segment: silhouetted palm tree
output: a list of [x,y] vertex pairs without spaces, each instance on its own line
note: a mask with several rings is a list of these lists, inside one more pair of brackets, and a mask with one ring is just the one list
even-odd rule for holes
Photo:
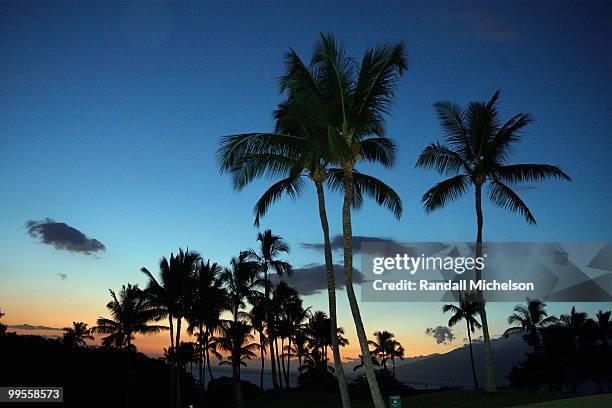
[[219,344],[222,349],[229,352],[230,354],[226,361],[221,361],[219,365],[228,364],[232,366],[234,388],[237,404],[239,408],[245,407],[242,395],[242,389],[240,379],[240,366],[246,366],[245,360],[250,360],[258,356],[254,353],[259,347],[258,343],[252,342],[253,336],[251,333],[252,327],[243,321],[226,321],[221,328],[221,335],[219,338]]
[[[170,349],[176,349],[180,343],[181,327],[182,319],[187,316],[190,297],[193,293],[193,276],[201,257],[198,252],[180,249],[176,255],[171,253],[169,260],[162,256],[159,266],[160,282],[144,266],[141,270],[148,278],[148,285],[145,291],[146,296],[151,303],[163,311],[162,316],[168,316],[170,331]],[[175,368],[171,386],[175,394],[171,395],[171,406],[181,407],[180,396],[180,381],[179,368],[180,364],[178,360],[174,362]],[[174,326],[174,320],[176,320],[176,330]]]
[[225,289],[223,287],[223,281],[221,278],[221,268],[215,263],[211,264],[209,259],[206,264],[201,260],[193,277],[193,285],[194,289],[192,294],[188,300],[189,304],[188,309],[187,320],[189,324],[187,330],[188,334],[193,334],[197,331],[199,357],[198,362],[198,369],[200,386],[203,391],[205,387],[205,370],[202,363],[210,367],[209,360],[209,339],[220,328],[220,318],[221,314],[229,309],[229,303]]
[[450,304],[443,305],[442,309],[444,313],[450,312],[454,313],[448,321],[448,326],[452,327],[459,323],[461,320],[465,320],[469,347],[471,367],[472,371],[475,390],[479,388],[475,367],[474,360],[472,342],[472,333],[474,333],[476,328],[480,329],[481,325],[477,320],[476,315],[479,314],[480,304],[477,302],[472,301],[469,294],[458,293],[457,296],[458,305]]
[[288,72],[280,81],[291,97],[302,100],[318,108],[314,112],[327,130],[325,144],[332,162],[340,168],[329,172],[330,186],[344,192],[342,215],[344,246],[344,266],[346,290],[355,324],[361,351],[364,356],[366,374],[375,407],[380,408],[385,406],[370,359],[366,334],[353,286],[351,206],[360,205],[364,194],[372,195],[378,203],[387,207],[399,218],[402,211],[401,202],[397,194],[388,186],[375,178],[355,171],[356,164],[363,160],[381,163],[386,166],[392,165],[395,147],[392,141],[384,136],[384,117],[388,112],[394,97],[394,89],[397,81],[407,67],[404,42],[393,45],[382,45],[365,52],[359,68],[330,34],[321,36],[309,65],[305,65],[296,53],[292,52],[287,58]]
[[[385,371],[388,371],[387,362],[391,359],[393,368],[393,377],[395,377],[395,358],[399,358],[403,361],[404,353],[404,349],[400,343],[394,338],[394,334],[386,331],[378,331],[374,333],[375,340],[369,340],[368,344],[374,348],[370,351],[376,358],[376,359]],[[361,358],[362,365],[363,365],[363,358]]]
[[540,351],[541,341],[541,336],[540,331],[545,328],[553,325],[557,323],[558,319],[553,316],[549,316],[545,310],[546,304],[538,300],[528,300],[527,306],[517,305],[514,309],[514,313],[508,317],[508,321],[509,325],[518,324],[518,326],[508,328],[504,333],[505,338],[513,334],[522,334],[527,344],[533,347],[535,352]]
[[[307,337],[308,346],[310,349],[309,355],[307,356],[305,364],[312,368],[316,368],[324,371],[328,370],[328,355],[327,351],[332,342],[333,337],[330,328],[329,319],[325,313],[321,311],[316,311],[311,314],[303,328],[303,332]],[[348,340],[344,336],[344,329],[338,326],[336,336],[339,346],[343,347],[349,344]],[[335,371],[334,368],[328,371]]]
[[107,318],[101,317],[97,319],[97,325],[91,329],[93,333],[107,334],[102,341],[103,345],[108,346],[132,348],[132,342],[135,334],[153,334],[168,329],[166,326],[158,325],[150,325],[149,322],[159,320],[163,313],[157,306],[152,304],[147,300],[142,291],[137,284],[129,284],[123,285],[117,296],[113,290],[109,289],[111,300],[106,306],[112,318]]
[[64,344],[71,346],[82,346],[86,345],[86,340],[95,340],[91,333],[92,331],[87,328],[87,324],[82,322],[73,322],[73,326],[64,328],[63,340]]
[[[356,371],[364,367],[365,363],[364,365],[363,356],[359,354],[360,363],[359,363],[353,367],[353,371]],[[379,367],[380,367],[380,364],[376,355],[371,351],[371,361],[374,366]]]
[[[4,335],[6,333],[7,327],[7,326],[1,323],[0,324],[0,336]],[[6,314],[4,313],[3,313],[0,309],[0,319]]]
[[604,345],[608,347],[608,340],[612,335],[612,323],[610,319],[612,311],[602,312],[604,311],[599,310],[596,315],[596,325],[598,336]]
[[[424,194],[423,199],[425,211],[430,212],[440,208],[463,195],[472,184],[475,189],[475,202],[477,221],[476,256],[481,258],[483,237],[482,188],[488,184],[490,200],[496,205],[511,212],[517,212],[523,215],[529,224],[537,223],[529,208],[511,187],[522,182],[533,182],[552,178],[570,180],[569,176],[556,166],[544,164],[508,164],[513,146],[521,139],[520,133],[532,120],[531,115],[522,113],[516,115],[501,125],[496,106],[499,96],[498,90],[488,102],[472,102],[465,111],[456,104],[449,102],[437,102],[434,106],[444,130],[447,146],[439,144],[431,144],[422,151],[416,165],[423,168],[433,168],[442,174],[454,174],[454,176],[435,185]],[[480,313],[483,333],[486,375],[488,392],[496,389],[490,339],[485,307],[482,301]],[[476,269],[476,280],[481,279],[481,271]]]
[[[281,236],[274,235],[269,228],[262,233],[258,233],[257,239],[259,246],[258,251],[252,250],[247,251],[249,259],[257,263],[259,271],[263,276],[264,282],[264,294],[267,305],[265,308],[267,324],[272,343],[275,339],[276,334],[270,328],[274,327],[273,321],[274,317],[271,312],[270,299],[270,288],[269,273],[272,269],[280,277],[292,274],[292,267],[288,262],[275,259],[283,253],[289,254],[289,247]],[[275,365],[272,365],[273,388],[278,388],[277,374]],[[275,351],[273,347],[270,348],[271,361],[275,361]]]

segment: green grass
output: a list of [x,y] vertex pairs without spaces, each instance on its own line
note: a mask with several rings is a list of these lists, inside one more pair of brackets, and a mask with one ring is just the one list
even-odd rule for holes
[[[544,393],[536,392],[502,390],[494,394],[476,391],[460,390],[436,392],[403,398],[402,407],[407,408],[415,407],[424,408],[500,408],[508,407],[525,408],[607,408],[612,407],[612,394],[573,398],[568,398],[567,394]],[[341,405],[339,396],[327,394],[290,390],[292,391],[271,392],[247,401],[247,407],[252,408],[337,408]],[[371,402],[366,400],[353,400],[353,408],[373,408]]]
[[560,401],[561,400],[552,401],[541,403],[524,405],[517,408],[607,408],[612,407],[612,394],[604,394],[602,395],[596,395],[584,397],[571,398]]

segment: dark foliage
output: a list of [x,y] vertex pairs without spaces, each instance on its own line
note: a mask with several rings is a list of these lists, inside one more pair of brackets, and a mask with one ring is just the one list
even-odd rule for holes
[[[386,398],[390,395],[409,395],[413,393],[413,388],[403,384],[395,379],[391,373],[386,370],[382,369],[380,370],[376,370],[376,375],[381,392]],[[365,374],[360,374],[349,386],[349,388],[351,395],[357,398],[367,398],[370,394],[369,386]]]
[[[0,383],[4,386],[64,386],[64,405],[56,404],[65,407],[145,407],[169,406],[169,380],[171,367],[163,361],[149,358],[143,354],[123,349],[83,347],[69,347],[56,340],[31,335],[25,336],[9,333],[0,337]],[[197,388],[192,378],[184,373],[181,382],[184,403],[193,403],[196,399]],[[45,406],[54,406],[46,402]]]
[[[228,399],[234,395],[233,380],[231,377],[223,376],[225,377],[216,378],[208,383],[205,399],[205,406],[216,407],[229,406]],[[243,399],[247,400],[261,394],[261,389],[257,386],[245,380],[241,380],[242,390],[242,395]]]

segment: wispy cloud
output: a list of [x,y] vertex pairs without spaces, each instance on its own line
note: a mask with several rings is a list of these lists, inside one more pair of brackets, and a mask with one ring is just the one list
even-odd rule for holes
[[73,227],[61,222],[57,222],[47,217],[45,220],[41,221],[30,220],[26,222],[26,229],[29,235],[44,244],[51,245],[58,250],[63,250],[91,255],[98,252],[105,251],[105,245],[96,239],[87,237],[84,233]]
[[[392,246],[397,245],[396,241],[390,238],[379,237],[369,236],[352,236],[353,250],[355,254],[360,253],[362,249],[362,243],[366,242],[373,243],[382,243],[391,244]],[[339,250],[343,249],[343,235],[335,235],[331,240],[331,246],[333,251]],[[324,243],[313,243],[303,242],[300,244],[302,248],[312,250],[319,251],[323,251],[324,247]],[[402,249],[401,248],[398,244],[398,249]]]
[[61,280],[66,280],[68,277],[69,276],[65,273],[58,273],[58,277],[59,276]]
[[[308,264],[301,268],[294,269],[294,274],[290,277],[283,277],[282,279],[304,296],[310,295],[327,290],[327,282],[325,264]],[[335,263],[334,268],[334,273],[336,284],[336,289],[340,289],[344,288],[344,279],[343,266]],[[353,271],[353,283],[360,284],[365,280],[360,272],[354,268]],[[272,281],[277,284],[280,279],[277,276],[273,276]]]
[[45,326],[35,325],[25,324],[21,324],[19,325],[9,325],[7,326],[8,328],[24,330],[62,330],[62,328],[57,328]]

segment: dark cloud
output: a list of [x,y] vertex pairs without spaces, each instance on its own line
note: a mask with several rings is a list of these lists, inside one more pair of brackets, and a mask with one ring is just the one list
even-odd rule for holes
[[99,241],[95,239],[89,238],[82,232],[64,223],[58,222],[48,218],[43,221],[38,221],[30,220],[26,222],[26,227],[28,234],[32,237],[37,239],[42,243],[51,245],[56,249],[82,253],[87,255],[106,250],[105,246]]
[[437,344],[450,344],[455,338],[455,336],[450,328],[446,326],[437,326],[434,328],[427,328],[425,331],[425,335],[433,337],[436,341]]
[[538,190],[539,188],[538,186],[530,185],[527,185],[523,186],[515,186],[511,188],[516,192],[528,192]]
[[9,325],[7,326],[8,328],[24,330],[62,330],[61,328],[57,328],[44,326],[38,326],[27,324],[21,324],[19,325]]
[[66,280],[68,277],[68,275],[64,273],[58,273],[58,277],[59,276],[61,280]]
[[[387,244],[387,249],[391,250],[395,249],[400,250],[402,247],[394,240],[390,238],[386,238],[369,236],[352,236],[353,252],[356,254],[361,252],[361,247],[363,242],[376,243],[383,243]],[[334,251],[343,249],[343,235],[336,235],[331,240],[331,246]],[[324,247],[324,243],[310,243],[304,242],[300,244],[302,248],[319,251],[323,251]]]
[[[308,264],[301,268],[294,269],[294,274],[290,277],[281,278],[289,285],[297,290],[303,296],[311,295],[319,292],[327,290],[327,281],[325,268],[325,264]],[[336,289],[340,289],[344,288],[344,274],[342,265],[334,264],[334,270]],[[354,268],[353,271],[353,283],[360,284],[365,280],[360,272]],[[278,283],[280,279],[275,274],[272,278],[273,283]]]

